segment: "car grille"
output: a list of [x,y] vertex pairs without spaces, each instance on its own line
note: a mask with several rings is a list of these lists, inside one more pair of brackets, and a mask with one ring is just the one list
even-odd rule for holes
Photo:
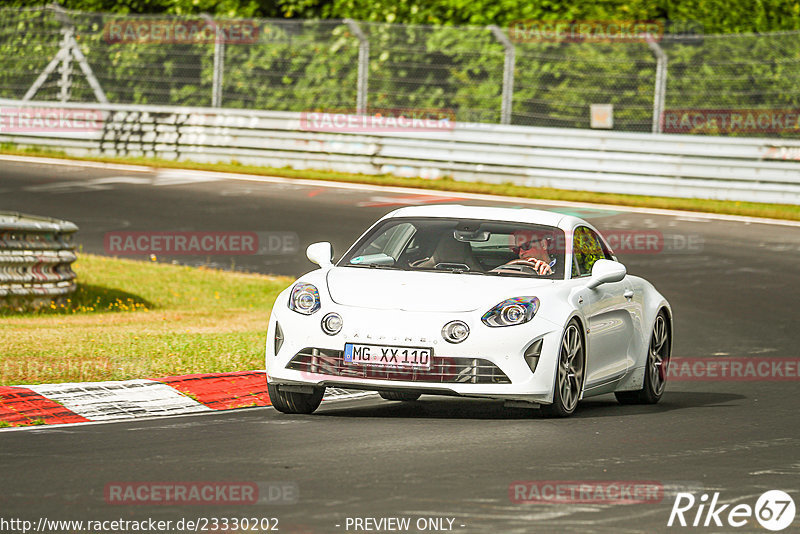
[[297,353],[287,365],[286,368],[310,373],[344,377],[384,380],[391,380],[433,383],[503,384],[508,384],[512,382],[501,369],[487,360],[478,358],[451,358],[434,356],[430,370],[416,369],[399,369],[346,363],[343,358],[343,351],[326,349],[306,348]]

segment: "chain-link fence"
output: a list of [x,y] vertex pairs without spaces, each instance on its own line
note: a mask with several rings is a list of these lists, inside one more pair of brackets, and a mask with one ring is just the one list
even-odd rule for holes
[[552,39],[511,28],[409,26],[338,20],[247,20],[165,16],[128,16],[43,9],[0,10],[0,97],[14,99],[204,106],[289,111],[443,114],[458,121],[575,128],[592,128],[592,104],[608,105],[594,125],[619,130],[770,136],[800,136],[800,32],[750,35],[674,35],[667,32],[636,39]]

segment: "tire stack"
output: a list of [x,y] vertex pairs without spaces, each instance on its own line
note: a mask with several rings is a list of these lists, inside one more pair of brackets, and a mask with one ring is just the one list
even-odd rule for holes
[[78,228],[74,223],[62,220],[0,211],[0,309],[24,310],[37,309],[64,302],[76,288],[76,275],[70,266],[76,259],[73,237]]

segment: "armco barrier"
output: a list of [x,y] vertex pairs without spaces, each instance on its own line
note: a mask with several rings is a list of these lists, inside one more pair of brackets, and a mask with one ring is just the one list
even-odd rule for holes
[[[794,140],[662,134],[644,134],[467,123],[452,123],[440,128],[317,128],[301,113],[227,109],[12,101],[0,99],[0,142],[57,149],[73,155],[150,156],[169,159],[208,162],[236,162],[263,166],[323,169],[370,174],[389,174],[435,178],[447,176],[460,181],[508,182],[527,186],[633,194],[800,204],[800,141]],[[87,122],[26,122],[22,128],[16,115],[49,109],[53,116],[82,113]]]
[[72,293],[76,289],[75,276],[70,266],[76,259],[72,238],[78,227],[71,222],[10,212],[0,212],[0,307],[35,307]]

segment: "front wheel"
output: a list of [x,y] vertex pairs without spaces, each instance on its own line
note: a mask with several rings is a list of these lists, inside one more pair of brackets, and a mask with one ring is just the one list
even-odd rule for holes
[[649,346],[643,388],[637,391],[616,392],[615,396],[620,404],[657,404],[664,393],[667,377],[667,373],[671,352],[671,336],[665,313],[661,311],[656,318]]
[[552,404],[541,406],[542,414],[549,417],[568,417],[575,411],[583,388],[585,363],[586,359],[584,346],[579,323],[574,319],[568,323],[564,333],[561,345]]
[[288,414],[309,414],[313,412],[317,409],[321,402],[325,391],[325,387],[315,387],[311,393],[304,393],[288,391],[282,391],[274,384],[268,383],[268,394],[273,407],[279,411]]

